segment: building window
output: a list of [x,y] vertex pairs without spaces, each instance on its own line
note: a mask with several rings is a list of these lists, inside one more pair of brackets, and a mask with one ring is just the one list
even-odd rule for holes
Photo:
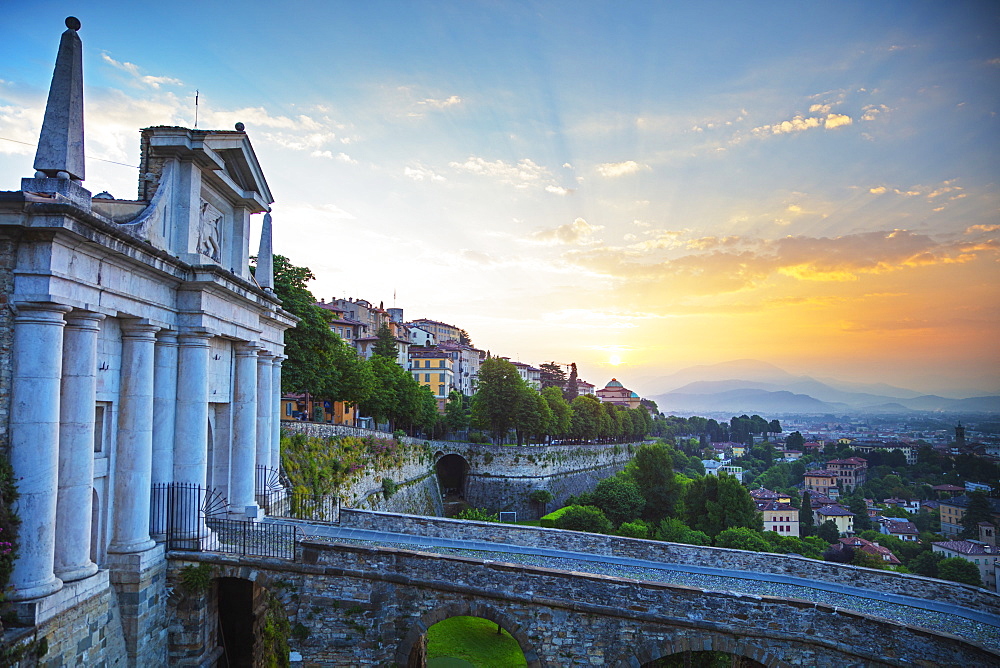
[[427,373],[425,374],[424,375],[424,382],[429,383],[431,382],[431,374]]
[[439,375],[438,373],[438,382],[440,383],[444,383],[445,381],[445,375],[444,373],[440,373]]
[[439,360],[439,366],[440,368],[444,368],[445,366],[445,360],[443,359],[441,360]]
[[106,407],[107,406],[98,404],[95,408],[94,448],[94,453],[103,453]]
[[443,385],[438,385],[438,396],[440,397],[444,397],[445,395],[445,386]]

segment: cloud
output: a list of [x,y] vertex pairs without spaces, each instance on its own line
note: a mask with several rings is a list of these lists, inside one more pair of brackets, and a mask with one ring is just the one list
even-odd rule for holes
[[131,76],[133,84],[148,87],[154,89],[159,89],[161,85],[165,85],[176,86],[183,85],[183,82],[175,78],[162,76],[154,76],[142,74],[139,67],[133,63],[125,61],[118,61],[112,58],[106,53],[102,53],[101,56],[104,61],[113,67]]
[[545,191],[556,195],[565,196],[573,193],[575,191],[573,189],[569,189],[561,186],[553,185],[548,185],[545,187]]
[[862,108],[863,112],[861,118],[862,121],[870,122],[876,120],[880,115],[889,111],[889,107],[883,104],[879,104],[875,105],[867,105]]
[[403,172],[405,176],[416,181],[442,182],[447,180],[445,177],[438,174],[431,169],[418,164],[414,167],[406,166]]
[[640,164],[631,160],[615,163],[603,163],[597,166],[597,171],[603,176],[607,178],[615,178],[636,173],[641,170],[648,169],[648,166]]
[[1000,224],[979,224],[968,227],[965,231],[966,234],[969,234],[977,232],[983,232],[988,233],[998,231],[1000,231]]
[[832,129],[852,124],[852,118],[846,115],[830,113],[823,117],[816,116],[812,117],[806,117],[802,115],[797,115],[791,119],[777,123],[760,126],[752,129],[752,133],[757,136],[765,136],[795,133],[817,128]]
[[605,227],[600,225],[592,225],[582,218],[577,218],[572,222],[553,228],[538,231],[531,235],[532,239],[548,243],[558,243],[572,245],[584,245],[595,243],[592,239],[592,235]]
[[927,235],[904,230],[891,230],[830,237],[791,236],[770,240],[732,236],[675,239],[675,243],[635,243],[624,246],[603,246],[567,251],[563,256],[569,261],[630,283],[655,285],[695,295],[733,292],[761,286],[770,279],[781,280],[832,282],[858,281],[865,277],[925,267],[968,263],[981,258],[1000,260],[1000,242],[993,240],[974,242],[941,241]]
[[477,156],[470,156],[464,163],[452,162],[448,165],[454,169],[472,174],[493,178],[504,184],[512,185],[517,188],[525,188],[535,185],[540,186],[544,183],[551,184],[551,173],[545,168],[526,158],[521,160],[515,165],[502,160],[490,161]]
[[434,109],[443,109],[461,104],[463,100],[458,95],[452,95],[445,99],[441,99],[427,98],[416,103],[418,104],[428,106]]

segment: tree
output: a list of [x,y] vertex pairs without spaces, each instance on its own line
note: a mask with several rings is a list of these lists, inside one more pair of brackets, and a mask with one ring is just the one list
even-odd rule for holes
[[938,577],[942,579],[971,585],[981,587],[982,583],[980,571],[977,565],[960,557],[948,557],[939,562],[937,566]]
[[377,340],[374,345],[372,350],[374,355],[380,355],[395,360],[398,355],[398,348],[390,329],[388,323],[383,322],[377,331]]
[[329,326],[333,314],[315,305],[317,301],[305,285],[315,277],[309,268],[292,265],[285,256],[274,255],[274,287],[276,296],[282,301],[282,307],[300,319],[297,325],[285,332],[284,339],[285,345],[284,352],[287,357],[282,366],[282,391],[289,393],[307,393],[324,397],[331,397],[336,394],[339,372],[335,363],[335,348],[342,343]]
[[573,412],[571,406],[564,398],[560,388],[553,386],[542,389],[541,395],[546,402],[552,414],[552,424],[550,430],[550,434],[555,438],[566,438],[570,433],[572,422],[572,416]]
[[467,331],[459,327],[459,342],[464,345],[473,346],[471,338]]
[[694,529],[701,530],[714,537],[727,528],[738,527],[746,527],[760,531],[763,525],[761,514],[757,512],[756,504],[748,492],[735,477],[721,472],[718,476],[709,475],[694,481],[688,488],[686,502],[687,523]]
[[584,442],[596,439],[600,433],[603,410],[601,403],[597,398],[591,395],[584,395],[575,397],[570,404],[573,412],[570,432],[573,439]]
[[801,450],[804,445],[804,439],[802,435],[799,431],[794,431],[785,439],[785,448],[789,450]]
[[616,527],[625,522],[629,522],[638,518],[646,502],[637,485],[630,479],[623,476],[617,475],[601,480],[597,485],[592,494],[592,503],[603,511],[605,515]]
[[561,392],[566,383],[566,376],[561,365],[553,361],[541,364],[539,368],[541,372],[540,377],[541,387],[543,390],[549,387],[557,387]]
[[539,516],[545,515],[546,505],[553,500],[554,497],[550,491],[543,489],[539,489],[532,492],[529,496],[530,501],[539,505],[540,509]]
[[578,374],[575,362],[571,364],[571,371],[564,390],[564,397],[567,402],[572,402],[579,395],[577,386]]
[[624,522],[617,529],[616,534],[620,536],[634,538],[645,539],[649,538],[650,528],[646,523],[641,520],[636,520],[633,522]]
[[469,412],[466,398],[456,390],[451,390],[448,400],[445,405],[444,418],[445,424],[450,433],[461,433],[468,429],[469,425]]
[[611,534],[612,529],[611,523],[601,510],[592,506],[572,506],[555,520],[556,528],[595,533]]
[[719,533],[715,540],[715,546],[724,548],[737,549],[759,552],[771,552],[771,546],[768,541],[763,538],[760,532],[746,527],[734,527],[726,529]]
[[839,530],[834,520],[825,520],[816,530],[816,535],[828,543],[833,543],[837,542],[840,536]]
[[515,367],[509,361],[495,357],[490,357],[485,360],[480,368],[477,391],[472,400],[472,422],[475,427],[488,430],[496,441],[502,441],[515,423],[514,410],[523,393],[524,383]]
[[800,532],[803,537],[815,534],[815,523],[812,509],[810,491],[803,491],[802,498],[799,517],[800,517]]
[[868,514],[867,505],[862,497],[850,497],[849,504],[849,509],[855,516],[853,524],[855,532],[859,532],[873,528]]
[[961,522],[963,528],[960,534],[961,538],[978,540],[979,536],[979,522],[992,522],[992,510],[985,492],[977,491],[969,494],[969,503]]
[[676,479],[669,451],[663,443],[644,445],[639,448],[626,470],[636,484],[645,501],[642,518],[652,523],[657,523],[667,517],[677,516],[682,499],[680,486]]
[[918,555],[908,563],[908,567],[913,572],[923,576],[936,578],[939,577],[938,572],[938,565],[946,558],[942,553],[927,551]]

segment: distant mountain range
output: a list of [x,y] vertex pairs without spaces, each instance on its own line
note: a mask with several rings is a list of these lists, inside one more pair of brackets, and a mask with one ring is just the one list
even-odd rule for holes
[[871,413],[901,413],[921,411],[964,413],[1000,413],[1000,396],[985,396],[955,399],[933,395],[922,395],[915,391],[883,384],[847,383],[831,379],[818,380],[810,377],[793,375],[773,365],[753,360],[738,360],[719,364],[691,367],[657,380],[657,384],[671,390],[652,397],[661,411],[668,413],[719,412],[771,414],[790,413],[820,414]]

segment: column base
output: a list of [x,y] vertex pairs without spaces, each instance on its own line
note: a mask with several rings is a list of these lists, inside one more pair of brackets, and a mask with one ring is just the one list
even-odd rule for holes
[[19,623],[29,626],[37,626],[109,587],[109,578],[108,571],[98,571],[91,577],[69,583],[61,587],[58,591],[46,596],[26,601],[11,601],[11,607]]
[[149,538],[132,543],[122,544],[118,544],[112,543],[108,548],[108,554],[127,554],[144,552],[156,546],[156,542]]
[[97,573],[98,567],[94,562],[88,562],[87,564],[63,571],[57,570],[55,575],[65,583],[76,581],[89,577]]
[[59,591],[63,586],[63,581],[53,575],[50,579],[30,584],[24,587],[15,587],[11,593],[6,598],[12,601],[24,601],[44,597]]

